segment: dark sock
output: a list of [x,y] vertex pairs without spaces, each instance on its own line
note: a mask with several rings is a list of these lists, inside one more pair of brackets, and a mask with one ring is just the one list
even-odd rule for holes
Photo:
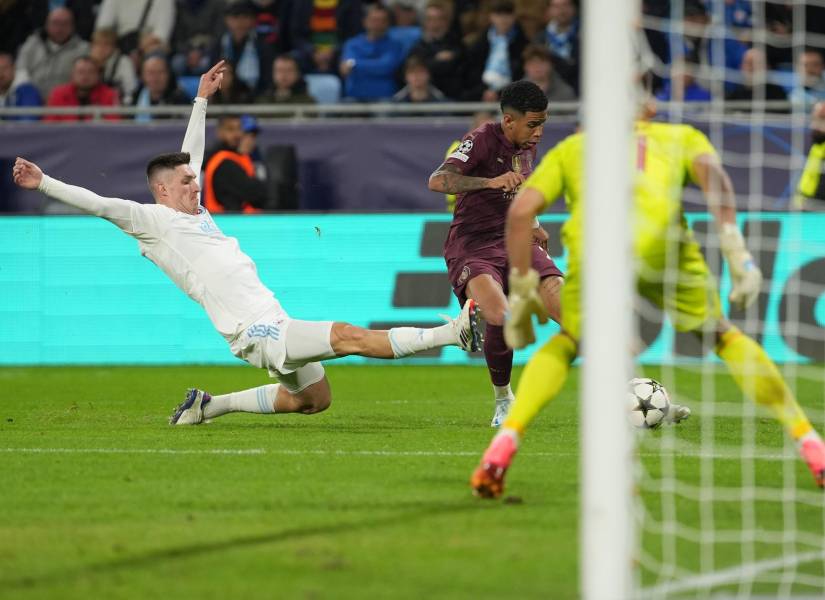
[[487,324],[486,327],[484,343],[484,353],[493,386],[505,386],[509,384],[511,375],[513,354],[512,350],[508,348],[504,340],[503,331],[503,327]]

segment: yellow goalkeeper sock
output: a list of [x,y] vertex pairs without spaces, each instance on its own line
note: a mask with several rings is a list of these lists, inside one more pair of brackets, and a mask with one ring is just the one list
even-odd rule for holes
[[521,434],[544,406],[555,397],[565,382],[571,362],[576,358],[576,344],[567,334],[561,333],[554,336],[531,357],[519,381],[516,393],[516,398],[502,426],[503,429],[512,429]]
[[746,396],[757,403],[769,408],[794,440],[798,440],[812,431],[813,427],[784,380],[777,367],[762,348],[753,340],[736,328],[732,328],[723,334],[716,348],[716,353],[727,365],[733,377]]

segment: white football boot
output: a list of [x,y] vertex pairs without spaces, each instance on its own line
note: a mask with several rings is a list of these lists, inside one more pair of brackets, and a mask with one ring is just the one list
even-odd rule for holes
[[691,411],[689,407],[671,402],[670,407],[665,418],[666,422],[677,424],[689,418],[691,414]]
[[468,299],[465,303],[459,315],[454,319],[446,315],[439,315],[452,325],[456,334],[459,347],[468,352],[477,352],[481,350],[483,342],[483,337],[479,329],[479,311],[477,303],[473,299]]
[[496,428],[500,427],[507,416],[511,405],[515,398],[512,396],[495,400],[495,411],[491,423],[491,427]]
[[193,388],[187,391],[185,401],[179,404],[176,408],[169,420],[170,425],[196,425],[202,423],[204,419],[203,414],[203,407],[211,401],[211,397],[207,392]]

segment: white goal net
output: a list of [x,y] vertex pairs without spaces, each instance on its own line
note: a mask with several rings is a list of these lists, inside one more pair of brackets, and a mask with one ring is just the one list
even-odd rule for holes
[[[690,408],[690,417],[680,423],[633,432],[633,451],[623,433],[611,433],[607,426],[616,413],[601,414],[605,396],[613,397],[623,369],[610,362],[606,347],[621,364],[623,348],[632,346],[621,328],[604,324],[624,318],[622,289],[613,294],[598,282],[613,268],[623,268],[620,250],[633,244],[604,199],[623,205],[623,177],[613,181],[612,192],[603,182],[631,164],[626,153],[598,154],[604,164],[587,172],[588,216],[586,233],[583,440],[581,592],[585,598],[825,598],[825,495],[817,484],[810,453],[799,449],[825,430],[825,105],[825,96],[825,1],[674,0],[644,2],[637,22],[624,28],[611,0],[585,2],[584,122],[588,135],[588,162],[603,148],[628,148],[626,132],[593,115],[616,97],[620,84],[595,66],[613,63],[621,76],[626,37],[632,38],[633,67],[659,98],[657,121],[690,124],[707,134],[734,186],[738,228],[764,278],[756,302],[740,311],[728,300],[734,281],[706,195],[689,185],[683,194],[684,222],[690,227],[718,288],[722,312],[736,329],[722,338],[715,329],[699,336],[677,331],[673,322],[651,303],[639,300],[635,313],[637,364],[633,375],[657,379],[668,390],[672,402]],[[672,227],[662,285],[665,297],[676,293],[686,269],[688,233],[679,225]],[[634,108],[614,111],[613,119],[630,122]],[[612,32],[594,25],[598,14],[615,24]],[[794,397],[783,392],[774,364]],[[714,199],[724,198],[718,185],[709,190]],[[635,483],[630,491],[616,473]],[[800,418],[794,399],[808,417]]]
[[[815,102],[825,100],[825,1],[672,0],[668,2],[646,2],[634,38],[637,62],[648,73],[645,79],[659,97],[657,120],[694,125],[708,135],[734,185],[739,227],[764,279],[757,302],[741,312],[730,307],[731,274],[720,250],[719,236],[703,195],[695,187],[684,192],[685,217],[718,284],[723,312],[731,323],[765,349],[817,431],[825,431],[825,182],[810,182],[813,177],[825,178],[825,160],[809,159]],[[749,401],[765,371],[751,362],[741,389],[714,351],[718,338],[710,331],[703,340],[677,330],[652,304],[640,302],[637,313],[640,350],[637,373],[661,381],[675,403],[689,407],[692,415],[685,422],[635,432],[633,595],[654,598],[728,597],[732,598],[825,597],[825,496],[801,456],[798,444],[768,406]],[[681,258],[675,251],[668,259],[664,288],[674,292]],[[809,179],[804,195],[798,190],[803,171]]]

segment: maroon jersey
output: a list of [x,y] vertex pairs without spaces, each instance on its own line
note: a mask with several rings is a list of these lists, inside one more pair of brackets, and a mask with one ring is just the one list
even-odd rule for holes
[[[515,193],[501,190],[484,189],[458,194],[452,223],[445,244],[445,256],[447,260],[483,252],[485,256],[506,259],[505,236],[506,215]],[[508,171],[520,172],[525,178],[532,172],[536,154],[535,146],[525,149],[516,147],[505,137],[500,123],[487,123],[467,134],[455,151],[448,156],[445,163],[457,167],[464,176],[494,178]]]

